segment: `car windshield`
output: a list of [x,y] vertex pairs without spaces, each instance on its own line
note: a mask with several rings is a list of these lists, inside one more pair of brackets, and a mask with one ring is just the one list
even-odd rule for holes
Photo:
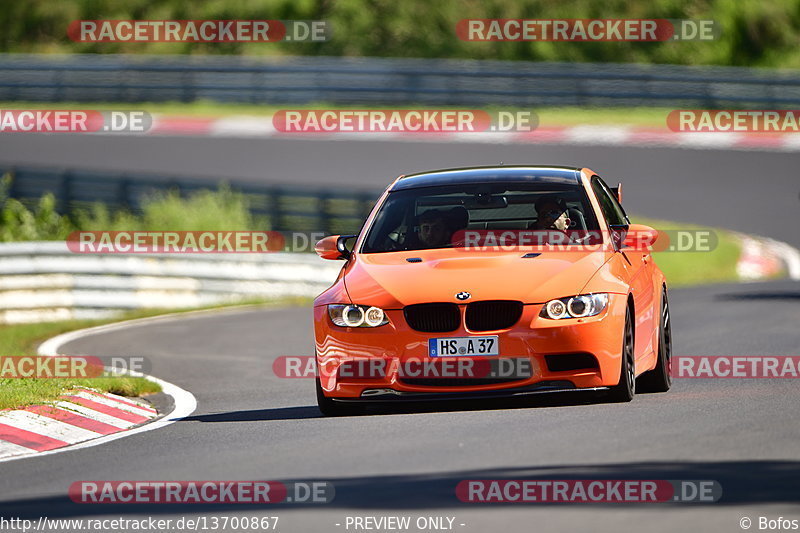
[[489,184],[470,184],[415,188],[391,192],[380,208],[369,230],[361,251],[365,254],[462,246],[465,238],[477,235],[481,238],[510,231],[517,235],[536,233],[557,233],[565,237],[559,244],[572,244],[585,241],[587,235],[597,235],[597,223],[584,189],[578,185],[540,183],[496,183]]

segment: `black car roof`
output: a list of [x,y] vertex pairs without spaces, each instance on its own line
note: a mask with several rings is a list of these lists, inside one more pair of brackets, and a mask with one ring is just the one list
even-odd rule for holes
[[556,166],[510,165],[496,166],[457,168],[438,170],[412,174],[401,177],[392,187],[391,191],[405,190],[415,188],[468,183],[514,182],[527,182],[546,183],[564,185],[576,185],[580,183],[580,168]]

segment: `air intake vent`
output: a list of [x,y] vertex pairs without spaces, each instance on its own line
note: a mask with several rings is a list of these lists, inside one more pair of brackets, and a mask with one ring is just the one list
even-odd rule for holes
[[458,306],[452,303],[428,303],[406,306],[404,309],[404,315],[407,322],[411,328],[421,332],[448,332],[458,330],[460,323],[460,314]]
[[467,328],[472,331],[489,331],[510,328],[519,321],[523,310],[523,305],[521,301],[497,300],[495,301],[482,301],[470,303],[467,307],[465,320]]
[[560,354],[546,355],[545,359],[548,370],[554,372],[585,370],[599,369],[598,361],[592,354],[586,353],[573,353],[571,354]]

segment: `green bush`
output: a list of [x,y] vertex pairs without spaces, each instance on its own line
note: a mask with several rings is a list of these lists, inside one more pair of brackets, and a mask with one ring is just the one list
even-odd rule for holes
[[86,231],[201,231],[267,230],[269,225],[263,219],[251,215],[247,198],[224,185],[217,190],[201,190],[183,197],[176,192],[170,192],[154,194],[143,201],[140,215],[125,211],[112,212],[104,204],[94,204],[90,208],[76,211],[72,216],[60,215],[56,212],[56,203],[52,194],[45,194],[31,210],[18,200],[7,197],[9,179],[7,175],[0,183],[0,241],[64,240],[71,231],[81,230]]
[[0,241],[58,240],[65,238],[74,228],[69,218],[58,214],[56,210],[56,201],[52,194],[43,195],[31,210],[18,200],[8,197],[8,190],[11,178],[7,173],[0,180]]
[[204,191],[196,193],[185,200],[175,193],[157,196],[144,204],[142,220],[145,226],[143,229],[151,231],[167,228],[177,231],[204,230],[230,230],[259,229],[250,214],[248,203],[243,195],[234,192],[224,185],[218,191]]

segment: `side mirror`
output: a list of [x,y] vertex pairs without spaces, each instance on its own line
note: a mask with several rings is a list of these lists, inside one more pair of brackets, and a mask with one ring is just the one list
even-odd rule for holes
[[623,245],[627,248],[632,248],[638,251],[649,251],[658,239],[659,232],[652,227],[640,224],[630,224],[624,238]]
[[618,183],[617,187],[610,188],[611,193],[614,194],[617,200],[621,205],[622,203],[623,196],[622,191],[622,183]]
[[320,258],[331,260],[348,259],[352,253],[346,246],[346,242],[357,235],[333,235],[324,238],[316,243],[315,247],[315,251]]

